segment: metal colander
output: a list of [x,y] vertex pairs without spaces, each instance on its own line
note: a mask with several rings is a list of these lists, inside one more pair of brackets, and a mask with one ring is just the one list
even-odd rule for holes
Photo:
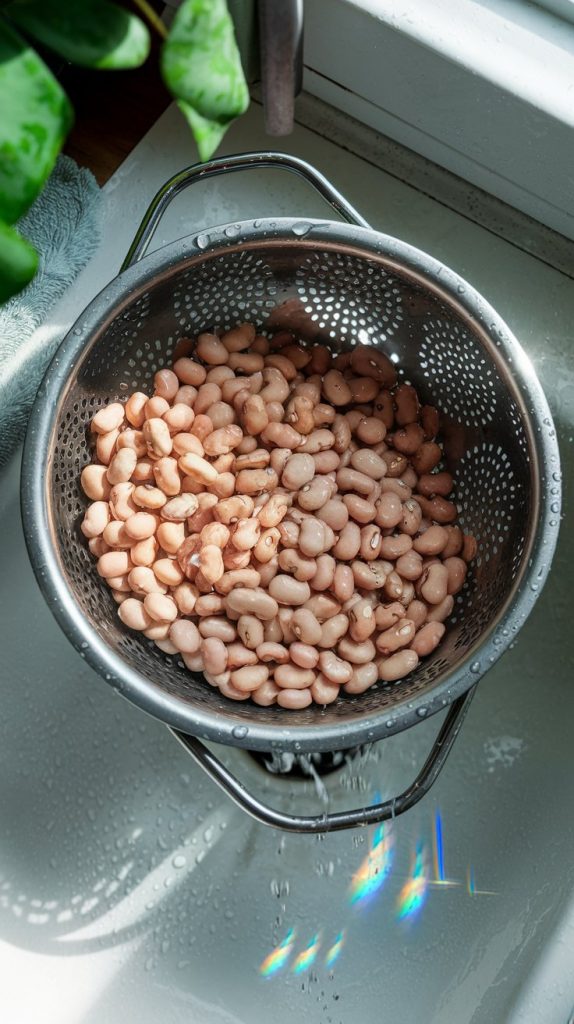
[[[500,318],[468,284],[428,255],[367,227],[329,222],[279,219],[237,223],[170,244],[127,269],[91,303],[61,346],[40,389],[28,432],[23,469],[23,513],[30,555],[42,589],[70,640],[116,690],[183,733],[258,750],[320,751],[346,748],[391,734],[444,707],[469,689],[512,641],[532,607],[547,574],[557,535],[558,452],[546,401],[527,357]],[[342,696],[334,705],[295,712],[229,701],[176,658],[164,655],[153,643],[123,627],[108,588],[98,576],[79,526],[86,503],[79,486],[80,471],[91,458],[89,423],[96,411],[111,400],[121,400],[133,389],[151,390],[154,372],[169,364],[180,336],[224,330],[246,319],[262,330],[295,325],[303,337],[324,342],[334,349],[367,342],[383,349],[396,365],[400,381],[413,382],[424,402],[437,405],[444,415],[445,463],[453,475],[461,526],[477,538],[478,552],[438,650],[401,683],[377,685],[361,696]],[[210,173],[276,164],[305,174],[346,219],[365,224],[321,176],[293,158],[268,154],[230,158],[184,172],[166,186],[148,213],[127,262],[138,261],[167,202],[189,182]]]

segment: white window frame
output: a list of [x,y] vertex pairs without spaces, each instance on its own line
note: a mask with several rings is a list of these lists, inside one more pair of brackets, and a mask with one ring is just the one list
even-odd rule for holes
[[[305,0],[305,89],[318,97],[480,187],[564,235],[574,240],[574,25],[525,0]],[[539,0],[544,3],[558,3],[562,0]]]
[[551,13],[570,22],[574,23],[574,0],[534,0],[537,6],[545,9]]

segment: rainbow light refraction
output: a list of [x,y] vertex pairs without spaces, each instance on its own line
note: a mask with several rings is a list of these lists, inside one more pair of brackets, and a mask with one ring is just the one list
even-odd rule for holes
[[269,977],[276,973],[285,965],[291,954],[293,949],[295,934],[294,929],[290,929],[285,937],[279,945],[264,959],[259,968],[259,973],[264,977]]
[[417,847],[411,876],[400,891],[397,902],[397,919],[403,920],[414,916],[421,908],[425,901],[428,888],[428,873],[426,861],[426,849],[420,842]]
[[337,936],[334,943],[327,952],[325,959],[326,966],[330,968],[335,964],[341,953],[345,939],[345,933],[343,929]]
[[292,966],[292,972],[299,974],[311,967],[319,951],[321,943],[320,934],[316,934],[310,941],[308,945],[296,958]]
[[437,810],[435,816],[434,847],[434,856],[435,882],[442,882],[445,880],[444,869],[443,839],[442,832],[442,821],[440,811]]
[[486,895],[500,895],[496,891],[477,889],[476,884],[474,869],[470,864],[467,869],[467,888],[468,894],[473,896]]
[[445,878],[444,857],[443,832],[442,820],[441,815],[438,809],[435,814],[433,837],[433,856],[434,878],[429,880],[429,885],[440,887],[455,887],[461,884],[457,881]]
[[388,876],[392,861],[392,851],[394,842],[392,828],[382,823],[376,827],[373,837],[370,851],[351,880],[349,896],[349,902],[353,905],[364,903],[372,898],[377,891],[381,888]]

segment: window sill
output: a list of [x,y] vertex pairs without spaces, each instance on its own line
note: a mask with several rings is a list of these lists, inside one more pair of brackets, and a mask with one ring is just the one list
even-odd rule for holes
[[522,0],[432,0],[350,0],[315,0],[305,6],[305,88],[379,131],[445,167],[570,238],[574,238],[574,190],[572,186],[572,154],[574,147],[574,26]]

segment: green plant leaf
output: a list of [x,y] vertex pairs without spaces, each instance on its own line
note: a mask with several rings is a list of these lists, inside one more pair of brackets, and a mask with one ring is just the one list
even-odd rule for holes
[[36,271],[38,263],[38,255],[32,246],[13,229],[0,221],[0,304],[23,289],[33,277]]
[[101,69],[123,69],[137,67],[145,61],[149,53],[150,41],[148,29],[138,16],[105,0],[14,0],[5,11],[21,28],[41,43],[72,63],[83,66]]
[[52,169],[56,158],[72,122],[72,108],[63,90],[40,58],[0,17],[0,157],[0,219],[13,224],[27,209],[35,198]]
[[225,0],[183,0],[172,25],[168,38],[162,47],[161,70],[167,86],[177,100],[194,133],[202,160],[209,158],[221,139],[228,124],[248,108],[249,94],[234,33],[233,24]]
[[177,105],[186,118],[192,130],[198,149],[200,160],[205,161],[209,159],[217,148],[227,129],[227,125],[223,125],[202,117],[192,106],[184,101],[180,100]]

